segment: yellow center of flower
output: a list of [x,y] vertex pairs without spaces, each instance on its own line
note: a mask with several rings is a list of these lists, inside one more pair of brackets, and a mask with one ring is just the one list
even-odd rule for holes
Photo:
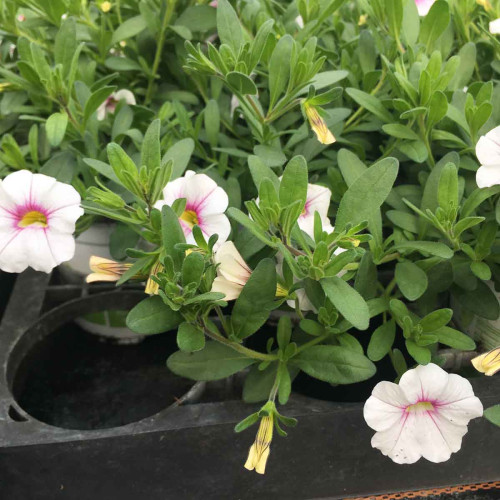
[[102,11],[102,12],[106,13],[110,11],[112,6],[110,2],[108,1],[106,1],[101,3],[100,7]]
[[412,405],[409,405],[406,409],[407,412],[419,412],[430,411],[434,410],[434,406],[430,402],[422,401]]
[[48,226],[47,219],[45,215],[40,212],[36,211],[30,211],[25,214],[18,223],[18,227],[23,228],[30,226],[41,227],[43,228]]
[[195,225],[199,224],[198,223],[198,218],[196,212],[191,210],[186,210],[181,214],[180,219],[182,220],[191,228]]

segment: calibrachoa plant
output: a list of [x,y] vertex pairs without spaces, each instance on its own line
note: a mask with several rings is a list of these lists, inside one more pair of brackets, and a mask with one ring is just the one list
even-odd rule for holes
[[[244,373],[243,401],[263,405],[236,426],[236,432],[259,426],[244,467],[264,474],[274,433],[284,436],[298,422],[285,409],[296,377],[310,377],[334,385],[349,385],[370,379],[375,387],[364,408],[365,421],[375,432],[371,445],[397,463],[413,463],[421,458],[440,463],[459,450],[470,420],[483,416],[483,407],[464,375],[491,376],[500,371],[500,300],[500,114],[498,1],[485,0],[349,0],[278,2],[219,1],[194,5],[181,2],[64,2],[49,8],[47,2],[11,0],[1,6],[2,41],[1,166],[5,177],[0,188],[0,269],[18,273],[28,266],[47,272],[73,255],[75,222],[85,209],[78,231],[99,220],[114,221],[116,261],[93,256],[87,281],[144,282],[145,299],[129,312],[127,325],[141,335],[176,335],[179,350],[168,357],[168,369],[191,380],[212,381]],[[382,381],[376,368],[383,359],[394,369],[390,381]],[[500,425],[499,405],[484,410],[484,417]],[[448,373],[458,359],[465,360],[462,372]]]

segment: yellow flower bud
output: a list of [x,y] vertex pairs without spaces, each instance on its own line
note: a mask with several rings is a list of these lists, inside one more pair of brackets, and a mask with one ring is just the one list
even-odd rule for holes
[[306,102],[304,105],[304,109],[306,116],[313,131],[316,135],[319,142],[323,144],[331,144],[337,141],[334,136],[328,128],[325,122],[318,112],[317,108],[311,105]]
[[478,5],[482,6],[486,11],[492,11],[493,9],[491,3],[488,1],[490,0],[476,0]]
[[362,26],[366,24],[367,23],[368,15],[366,14],[362,14],[364,15],[361,15],[358,22],[358,26]]
[[157,261],[152,268],[150,272],[150,275],[146,283],[145,293],[149,295],[157,295],[159,290],[159,285],[156,281],[151,278],[156,277],[158,273],[163,272],[164,268],[163,264]]
[[129,263],[122,263],[96,256],[92,256],[90,259],[89,264],[92,273],[87,276],[86,281],[88,283],[105,281],[110,282],[118,281],[123,274],[133,265]]
[[497,348],[476,357],[471,361],[476,370],[490,377],[500,371],[500,347]]
[[249,451],[248,457],[244,467],[249,470],[254,470],[260,474],[264,474],[266,465],[270,452],[270,446],[272,439],[274,423],[272,416],[262,417],[256,438]]
[[102,12],[106,13],[110,11],[112,6],[111,2],[107,1],[105,1],[100,4],[100,8]]

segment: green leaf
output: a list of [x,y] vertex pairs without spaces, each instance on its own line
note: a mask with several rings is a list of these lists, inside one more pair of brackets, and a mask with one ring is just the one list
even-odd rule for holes
[[321,279],[320,283],[327,297],[344,317],[348,321],[356,328],[360,330],[364,330],[368,329],[370,316],[368,306],[362,296],[353,288],[340,278],[336,276]]
[[429,113],[427,121],[427,125],[429,129],[430,129],[439,122],[446,116],[448,109],[448,102],[445,94],[440,91],[436,91],[432,96],[429,105]]
[[372,113],[383,121],[389,123],[393,122],[393,118],[391,114],[384,106],[380,100],[374,96],[358,89],[352,88],[347,88],[346,91],[349,96],[357,103]]
[[205,261],[203,257],[200,253],[196,252],[192,252],[185,257],[182,266],[182,282],[183,286],[187,286],[191,283],[195,283],[198,287],[200,284],[204,269],[205,265]]
[[341,200],[336,219],[336,231],[342,231],[348,223],[355,224],[368,220],[377,212],[389,194],[396,179],[398,171],[398,161],[394,158],[387,158],[380,161],[366,170],[349,188]]
[[369,379],[375,374],[376,370],[375,365],[365,356],[345,347],[337,346],[321,345],[323,346],[313,346],[298,353],[289,363],[297,366],[307,374],[320,380],[334,384],[349,384],[358,382]]
[[430,363],[431,359],[431,351],[426,347],[419,346],[414,342],[410,340],[406,340],[405,342],[408,353],[412,356],[415,361],[420,364],[423,365]]
[[244,34],[237,14],[231,5],[227,0],[220,0],[217,5],[217,32],[222,44],[226,44],[232,48],[235,56],[238,56],[240,49],[244,42]]
[[424,254],[428,254],[437,256],[444,259],[448,259],[452,258],[454,254],[453,250],[443,243],[426,241],[410,241],[406,242],[400,243],[394,246],[394,250],[400,251],[401,250],[413,250],[418,251]]
[[419,321],[419,325],[421,326],[424,333],[432,333],[446,325],[450,322],[454,312],[450,309],[440,309],[432,312],[427,315]]
[[280,181],[278,177],[269,166],[265,164],[263,160],[258,156],[252,155],[248,157],[248,163],[250,171],[252,178],[257,190],[259,190],[261,181],[264,179],[269,179],[273,184],[276,190],[278,191],[280,186]]
[[497,404],[485,410],[483,416],[488,420],[495,425],[500,427],[500,404]]
[[456,349],[467,351],[473,350],[477,347],[473,339],[467,335],[459,331],[449,327],[444,326],[433,332],[437,337],[440,343]]
[[190,138],[186,138],[179,141],[169,148],[163,157],[161,163],[165,164],[171,159],[173,163],[173,170],[171,180],[173,180],[182,176],[188,165],[194,150],[194,141]]
[[277,281],[274,260],[267,258],[260,261],[248,280],[235,303],[232,314],[231,319],[234,334],[241,339],[245,338],[254,333],[265,323],[269,316],[270,312],[273,308],[276,291]]
[[129,313],[126,321],[127,327],[136,333],[144,335],[157,334],[170,331],[177,328],[183,320],[182,316],[177,312],[170,309],[162,300],[159,296],[153,296],[142,301],[133,308]]
[[207,102],[204,113],[204,120],[205,130],[209,144],[213,147],[217,147],[219,135],[220,129],[220,113],[218,104],[216,100],[212,99]]
[[264,370],[259,370],[258,366],[253,365],[244,381],[242,398],[245,403],[254,403],[267,400],[271,391],[276,378],[277,363],[272,363]]
[[161,159],[160,142],[160,129],[161,123],[158,118],[151,123],[146,132],[144,138],[141,149],[141,166],[146,166],[148,170],[152,171],[155,168],[160,166]]
[[446,29],[450,21],[450,15],[448,2],[445,0],[439,0],[434,3],[429,12],[425,17],[421,25],[420,34],[420,42],[427,46],[428,53],[433,46],[433,45]]
[[52,147],[57,147],[61,143],[65,135],[66,130],[68,121],[68,115],[65,113],[54,113],[47,119],[46,126],[46,130],[47,138]]
[[281,38],[276,45],[270,59],[269,66],[269,87],[270,97],[269,110],[273,109],[274,105],[281,94],[285,91],[290,75],[290,64],[293,46],[295,42],[291,36],[287,34]]
[[109,96],[115,91],[116,87],[114,86],[107,86],[99,89],[92,93],[90,97],[87,101],[85,105],[84,112],[84,123],[86,123],[90,117]]
[[204,381],[219,380],[227,377],[242,370],[256,361],[253,360],[227,346],[215,341],[207,341],[204,350],[192,353],[187,353],[179,351],[171,355],[167,361],[167,366],[174,374],[194,380]]
[[453,296],[457,299],[461,306],[479,316],[489,320],[496,321],[500,315],[500,304],[494,292],[483,281],[478,281],[476,289],[472,290],[464,290],[458,287],[453,288]]
[[405,139],[409,140],[416,141],[420,139],[418,135],[409,127],[401,124],[391,123],[393,124],[387,124],[382,126],[382,128],[387,134],[400,139]]
[[144,18],[140,15],[132,17],[124,21],[114,32],[112,36],[111,43],[113,45],[115,45],[121,41],[129,38],[134,37],[146,28],[147,24]]
[[419,35],[420,29],[420,19],[416,3],[414,0],[406,0],[403,11],[402,32],[403,37],[407,41],[408,45],[412,46],[416,44]]
[[428,152],[424,142],[420,140],[415,141],[407,142],[400,143],[396,148],[403,153],[411,160],[417,163],[422,163],[426,161],[428,157]]
[[367,166],[359,159],[357,155],[346,149],[340,149],[338,153],[337,158],[338,165],[346,183],[349,188],[367,169]]
[[375,330],[371,336],[367,351],[368,358],[374,361],[380,361],[386,354],[390,352],[395,339],[396,327],[394,320],[389,321],[384,323]]
[[170,206],[164,205],[161,210],[162,214],[162,237],[163,247],[167,255],[171,256],[174,262],[176,269],[180,269],[185,251],[176,249],[175,245],[186,242],[183,230],[179,222],[177,215]]
[[63,65],[63,77],[67,76],[70,70],[72,60],[77,48],[76,24],[74,17],[68,17],[62,24],[55,38],[54,51],[54,55],[55,63]]
[[398,263],[396,266],[395,273],[396,282],[403,295],[409,300],[414,301],[421,297],[427,288],[428,284],[427,274],[422,269],[412,262],[408,261]]
[[284,171],[279,190],[279,196],[281,207],[284,208],[291,205],[298,200],[301,202],[302,209],[305,204],[307,198],[308,174],[307,164],[303,156],[294,156],[288,163]]
[[197,327],[190,323],[184,322],[179,326],[177,334],[177,343],[180,350],[186,352],[193,352],[202,350],[205,346],[205,336],[203,332]]
[[257,95],[258,91],[256,86],[252,79],[240,72],[233,71],[227,74],[226,77],[228,83],[232,88],[234,90],[244,95]]

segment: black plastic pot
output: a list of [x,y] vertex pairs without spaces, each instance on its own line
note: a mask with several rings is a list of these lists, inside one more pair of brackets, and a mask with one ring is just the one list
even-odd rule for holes
[[[484,419],[472,420],[461,451],[445,463],[438,465],[423,461],[411,466],[398,466],[369,446],[372,432],[364,423],[361,403],[336,403],[293,395],[285,413],[299,419],[299,424],[286,439],[275,436],[265,477],[246,471],[243,464],[257,429],[252,429],[241,435],[234,435],[233,426],[259,406],[246,405],[237,399],[214,402],[207,395],[219,398],[221,392],[208,385],[204,397],[188,395],[185,400],[196,404],[169,405],[153,415],[125,425],[90,430],[70,429],[43,423],[23,408],[22,392],[24,363],[29,363],[30,352],[68,319],[77,315],[114,306],[131,307],[143,296],[135,291],[114,292],[73,299],[49,311],[37,321],[39,310],[48,308],[46,290],[48,277],[28,271],[20,276],[0,330],[0,352],[2,371],[0,385],[0,499],[5,500],[28,500],[66,498],[71,500],[204,499],[287,499],[338,498],[500,480],[500,464],[498,456],[500,432]],[[496,403],[500,394],[500,377],[483,378],[472,380],[476,393],[487,407]]]

